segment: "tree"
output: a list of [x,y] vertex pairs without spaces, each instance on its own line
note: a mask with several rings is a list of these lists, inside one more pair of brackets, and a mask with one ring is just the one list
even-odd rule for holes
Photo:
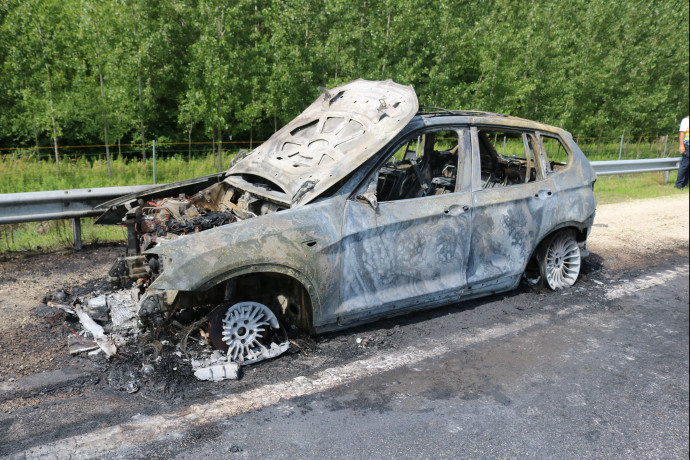
[[626,132],[638,135],[668,132],[688,110],[688,7],[679,0],[627,0],[621,4],[598,0],[545,1],[488,0],[483,2],[440,0],[430,5],[393,0],[296,0],[289,2],[262,0],[163,2],[159,0],[5,0],[0,7],[0,145],[32,144],[40,148],[49,143],[59,163],[59,142],[110,144],[113,140],[138,143],[145,161],[147,138],[175,137],[184,131],[190,155],[193,138],[211,137],[218,167],[222,167],[223,138],[252,140],[268,135],[297,114],[317,96],[317,86],[334,86],[356,78],[389,79],[414,86],[421,104],[502,112],[555,124],[584,135],[599,136]]
[[102,11],[104,7],[100,3],[87,0],[82,0],[80,13],[81,19],[79,28],[81,43],[86,44],[87,50],[85,54],[89,57],[98,78],[99,94],[96,105],[102,122],[103,138],[106,151],[106,157],[108,177],[112,177],[111,164],[109,130],[110,107],[108,97],[106,96],[105,73],[108,72],[106,59],[104,55],[104,50],[107,44],[102,31],[103,27],[103,16]]
[[37,147],[39,134],[47,131],[52,141],[56,164],[57,173],[60,174],[60,160],[58,148],[59,138],[62,134],[62,118],[67,106],[65,95],[71,75],[70,65],[63,57],[69,54],[68,48],[71,40],[69,33],[69,16],[62,7],[61,3],[55,0],[47,0],[41,1],[31,0],[14,5],[7,18],[8,26],[6,30],[14,39],[8,54],[11,85],[16,88],[17,103],[23,111],[23,115],[14,125],[15,130],[32,126]]

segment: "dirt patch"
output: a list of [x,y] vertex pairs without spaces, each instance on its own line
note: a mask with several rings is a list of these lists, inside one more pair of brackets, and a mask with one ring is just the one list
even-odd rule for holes
[[61,313],[46,311],[43,301],[46,296],[62,289],[70,291],[86,284],[101,283],[117,256],[124,254],[124,245],[98,245],[87,247],[80,252],[68,251],[37,255],[7,255],[0,262],[0,380],[61,368],[69,361],[72,366],[76,364],[67,351],[67,336],[71,334],[70,323],[65,321]]
[[650,262],[664,257],[668,252],[687,251],[690,231],[689,222],[689,196],[677,195],[666,197],[631,201],[621,203],[598,205],[594,226],[588,241],[588,249],[602,258],[604,266],[611,269],[623,269],[637,265],[646,261]]

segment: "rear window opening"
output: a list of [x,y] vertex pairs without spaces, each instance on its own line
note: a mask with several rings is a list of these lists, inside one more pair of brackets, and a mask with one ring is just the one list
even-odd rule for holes
[[478,135],[480,157],[482,188],[486,189],[516,185],[536,181],[539,176],[536,159],[537,145],[536,138],[531,134],[519,132],[484,130],[479,130]]
[[547,168],[549,173],[555,172],[566,166],[569,160],[569,154],[565,147],[559,138],[542,134],[541,136],[542,144],[544,148],[544,152],[548,160],[548,164]]

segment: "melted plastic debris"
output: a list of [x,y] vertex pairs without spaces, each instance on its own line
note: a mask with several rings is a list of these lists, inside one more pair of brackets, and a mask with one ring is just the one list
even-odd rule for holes
[[107,295],[107,303],[110,313],[114,330],[120,332],[137,330],[137,311],[138,307],[134,291],[127,289],[116,291]]
[[228,361],[228,357],[220,351],[216,349],[209,358],[197,360],[192,358],[191,363],[195,377],[200,380],[217,381],[231,379],[236,381],[239,377],[239,372],[240,364],[235,362]]
[[[196,379],[208,381],[236,380],[240,378],[240,367],[276,357],[288,351],[290,347],[287,331],[270,310],[262,305],[249,302],[236,303],[229,311],[235,313],[240,306],[249,307],[246,318],[242,315],[242,327],[232,328],[237,315],[225,313],[218,315],[225,337],[221,339],[226,345],[247,339],[252,332],[252,347],[248,348],[246,353],[229,353],[221,349],[213,349],[207,332],[208,314],[213,305],[201,305],[194,309],[178,311],[156,323],[143,323],[139,321],[138,311],[141,301],[136,300],[141,290],[138,285],[120,290],[108,290],[99,285],[75,288],[69,293],[60,292],[46,297],[44,302],[52,308],[57,308],[77,317],[83,330],[75,329],[67,339],[69,353],[73,355],[84,354],[108,358],[107,363],[114,364],[113,357],[122,366],[133,369],[124,377],[117,380],[117,388],[123,391],[135,392],[139,389],[127,384],[135,379],[141,380],[137,385],[151,385],[155,382],[164,381],[181,366],[190,370]],[[189,342],[180,339],[191,335]],[[165,337],[175,338],[172,342]]]
[[115,355],[117,351],[116,347],[109,338],[105,335],[103,327],[99,326],[79,305],[75,310],[75,311],[81,323],[85,329],[93,335],[95,341],[101,350],[109,357]]

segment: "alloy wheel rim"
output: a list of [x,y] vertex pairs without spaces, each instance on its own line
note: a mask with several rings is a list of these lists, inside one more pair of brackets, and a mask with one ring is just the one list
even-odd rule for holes
[[228,346],[227,356],[233,361],[248,361],[256,358],[266,351],[265,341],[270,327],[278,329],[279,325],[276,317],[270,309],[264,305],[256,302],[242,302],[232,306],[227,312],[222,322],[223,328],[222,339]]
[[548,284],[551,288],[556,290],[565,288],[573,285],[579,274],[581,262],[579,246],[574,239],[563,235],[553,240],[546,255],[546,276]]

